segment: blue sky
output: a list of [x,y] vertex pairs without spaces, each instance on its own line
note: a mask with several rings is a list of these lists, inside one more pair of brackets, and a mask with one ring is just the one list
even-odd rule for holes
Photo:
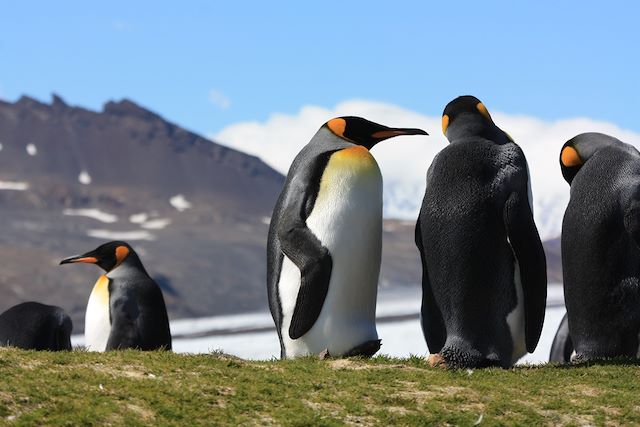
[[639,5],[634,2],[510,2],[347,2],[343,1],[305,2],[184,2],[112,1],[99,4],[75,1],[45,2],[3,2],[0,18],[0,97],[12,101],[24,93],[46,101],[54,91],[70,103],[97,109],[108,99],[131,98],[183,126],[201,133],[213,133],[235,122],[264,121],[274,112],[293,114],[306,104],[330,108],[349,98],[382,101],[428,115],[439,115],[447,101],[466,92],[480,97],[492,110],[553,120],[580,116],[612,122],[623,128],[639,131],[640,67]]

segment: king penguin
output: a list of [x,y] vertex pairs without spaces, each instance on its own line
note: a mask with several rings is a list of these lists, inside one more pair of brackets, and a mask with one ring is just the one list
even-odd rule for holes
[[450,102],[443,111],[442,129],[450,144],[438,153],[428,170],[425,193],[416,227],[415,240],[420,253],[423,268],[421,321],[423,332],[430,352],[429,361],[431,365],[449,368],[473,368],[493,365],[507,367],[515,363],[520,357],[536,348],[541,332],[546,306],[546,259],[533,217],[528,167],[524,154],[518,145],[495,124],[483,103],[473,96],[461,96]]
[[567,309],[569,335],[575,349],[574,362],[615,357],[636,357],[639,342],[640,318],[640,154],[636,148],[608,135],[597,133],[583,133],[569,140],[562,147],[559,160],[563,176],[570,185],[570,199],[563,219],[561,245],[565,302]]
[[171,338],[167,313],[162,293],[158,285],[149,277],[138,256],[128,243],[120,241],[114,241],[103,244],[93,251],[63,259],[59,264],[78,263],[91,263],[97,265],[107,272],[96,281],[90,296],[85,317],[85,340],[89,351],[100,351],[131,348],[143,350],[171,349]]
[[380,347],[375,322],[376,297],[381,258],[382,218],[382,177],[376,161],[369,151],[380,141],[400,135],[428,135],[420,129],[386,127],[359,117],[337,117],[325,123],[294,159],[273,213],[268,236],[267,284],[270,309],[275,322],[281,345],[281,357],[286,358],[323,353],[336,357],[357,355],[372,356]]
[[71,350],[70,336],[72,331],[72,322],[69,316],[62,308],[35,302],[25,302],[12,307],[0,315],[0,346],[10,346],[28,350],[53,351]]

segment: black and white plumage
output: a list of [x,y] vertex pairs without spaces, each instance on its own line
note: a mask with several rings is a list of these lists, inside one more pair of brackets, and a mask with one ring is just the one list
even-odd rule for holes
[[142,350],[171,349],[171,336],[165,302],[160,288],[148,274],[138,256],[129,244],[119,241],[113,241],[102,245],[96,249],[87,253],[62,260],[60,264],[75,263],[95,263],[107,272],[97,280],[90,296],[85,317],[85,339],[87,348],[91,351],[100,351],[133,348]]
[[26,302],[11,307],[0,315],[0,346],[10,346],[30,350],[41,350],[52,351],[71,350],[70,336],[72,331],[72,322],[69,316],[62,308],[35,302]]
[[546,306],[546,264],[543,249],[533,218],[528,167],[523,151],[506,133],[496,126],[483,104],[473,96],[462,96],[449,103],[443,113],[443,131],[450,142],[434,159],[427,173],[427,186],[416,228],[416,243],[420,252],[423,270],[421,321],[424,335],[431,353],[431,363],[450,367],[478,367],[490,365],[510,366],[528,351],[532,352],[536,348],[541,332]]
[[572,360],[587,360],[616,357],[635,357],[638,351],[640,324],[640,155],[636,148],[608,135],[597,133],[583,133],[567,141],[561,149],[559,160],[564,178],[570,185],[570,200],[564,215],[561,240],[563,268],[563,281],[570,336],[576,353]]
[[275,322],[280,340],[282,357],[291,357],[328,352],[331,356],[360,355],[373,355],[380,347],[375,324],[375,311],[381,252],[382,218],[382,179],[377,163],[368,151],[378,142],[399,135],[427,134],[419,129],[390,128],[358,117],[339,117],[326,122],[295,158],[288,173],[286,182],[272,215],[268,239],[267,282],[270,309]]

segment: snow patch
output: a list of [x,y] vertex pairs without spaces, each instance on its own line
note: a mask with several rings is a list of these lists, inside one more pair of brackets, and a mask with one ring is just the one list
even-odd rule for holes
[[141,227],[147,229],[163,229],[171,223],[171,220],[166,218],[158,218],[152,220],[146,221],[141,224]]
[[132,223],[139,224],[146,222],[149,217],[149,215],[148,214],[143,212],[143,213],[134,214],[129,217],[129,221]]
[[88,172],[83,170],[79,175],[78,177],[78,181],[82,184],[87,185],[91,183],[92,181],[92,179]]
[[38,150],[34,143],[31,143],[26,146],[26,153],[27,151],[28,155],[33,156],[37,155]]
[[266,225],[270,225],[271,218],[267,216],[265,216],[261,218],[261,222]]
[[192,207],[192,204],[186,200],[186,199],[183,194],[179,194],[175,196],[173,196],[170,200],[170,204],[179,211],[181,212]]
[[82,216],[91,218],[106,223],[113,223],[117,222],[118,218],[116,215],[110,214],[106,212],[101,211],[98,209],[63,209],[63,215],[70,216]]
[[146,230],[128,231],[113,231],[101,229],[88,230],[87,234],[88,236],[101,239],[118,240],[124,240],[128,241],[133,240],[155,240],[155,236],[147,231]]
[[26,182],[0,181],[0,190],[5,190],[24,191],[28,189],[30,185]]

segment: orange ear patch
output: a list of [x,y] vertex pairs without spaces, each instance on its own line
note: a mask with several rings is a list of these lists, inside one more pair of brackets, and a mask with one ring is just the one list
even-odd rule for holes
[[477,110],[487,119],[491,121],[492,121],[491,117],[488,111],[482,102],[481,102],[476,105]]
[[344,119],[340,118],[335,118],[327,122],[327,127],[335,134],[340,137],[344,137],[344,133],[346,128],[346,122]]
[[129,249],[125,246],[118,246],[116,249],[115,253],[116,257],[116,265],[114,268],[118,266],[122,263],[129,253]]
[[562,164],[566,167],[578,166],[584,164],[578,153],[576,149],[570,146],[567,146],[562,150],[561,155],[561,160]]
[[443,134],[447,135],[446,134],[446,131],[449,125],[449,120],[450,120],[448,115],[443,115],[442,120],[442,128]]

